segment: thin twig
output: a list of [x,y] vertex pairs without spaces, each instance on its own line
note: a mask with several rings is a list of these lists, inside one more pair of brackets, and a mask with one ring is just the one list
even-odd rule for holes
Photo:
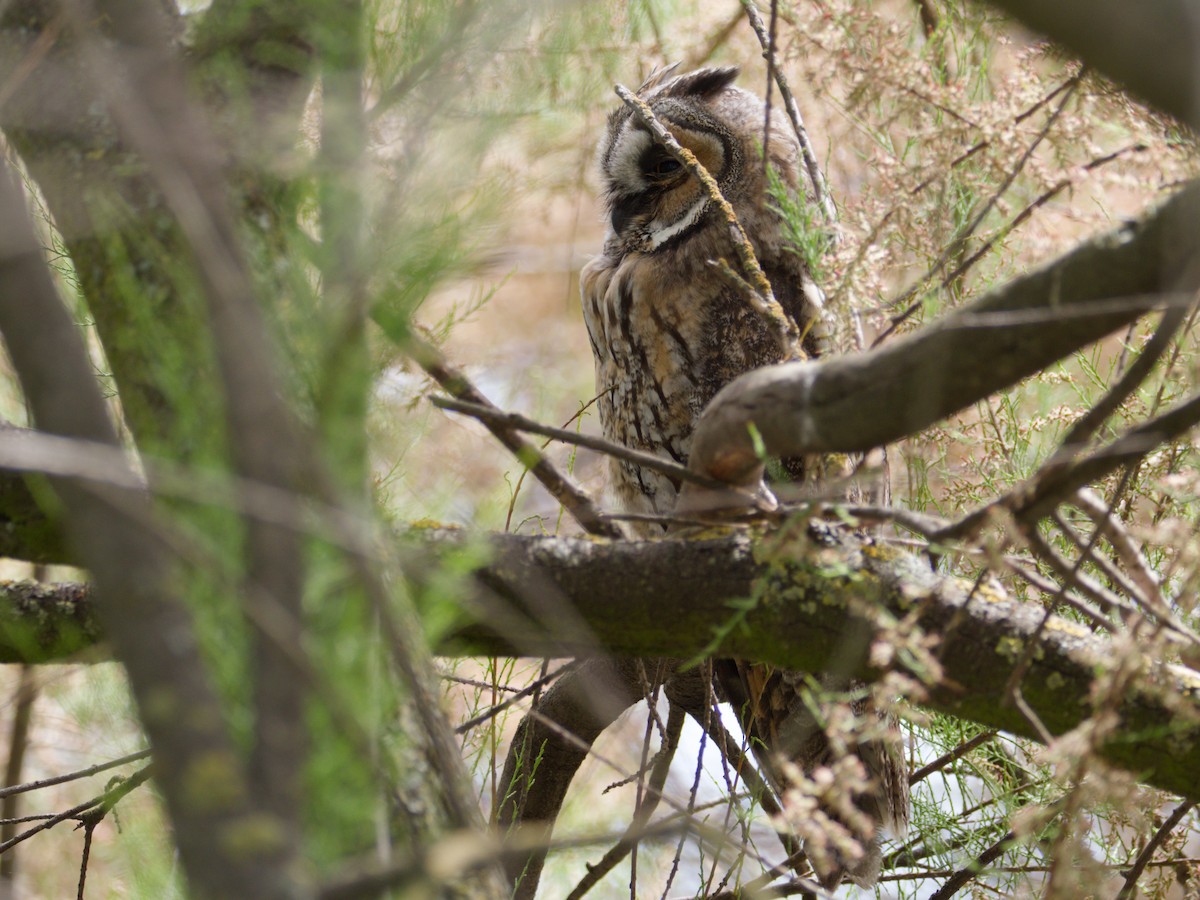
[[504,701],[490,707],[484,712],[464,722],[455,728],[455,733],[462,734],[479,725],[493,718],[501,712],[528,696],[535,693],[551,682],[579,665],[579,660],[571,660],[553,671],[540,677],[525,688],[514,693]]
[[960,539],[977,531],[994,509],[1008,508],[1019,521],[1029,525],[1046,514],[1048,510],[1072,497],[1076,491],[1122,467],[1135,462],[1155,447],[1180,437],[1200,422],[1200,395],[1179,404],[1168,412],[1142,423],[1111,443],[1087,456],[1051,467],[1045,466],[1028,482],[969,514],[941,531],[933,537],[940,542]]
[[[1040,592],[1052,595],[1060,594],[1064,603],[1087,619],[1092,626],[1111,634],[1116,631],[1116,625],[1100,611],[1068,589],[1064,591],[1062,584],[1032,568],[1023,560],[1016,560],[1006,556],[1004,561],[1008,569]],[[1132,615],[1137,609],[1130,604],[1122,603],[1120,609]]]
[[[675,800],[662,791],[651,791],[647,793],[656,794],[660,800],[685,817],[687,832],[696,833],[717,855],[729,842],[728,836],[718,833],[693,817],[691,809]],[[567,742],[586,752],[590,756],[609,768],[623,775],[627,774],[625,769],[611,758],[596,751],[594,747],[574,733],[533,708],[528,714]],[[754,860],[765,866],[767,861],[758,854],[752,853]]]
[[1126,900],[1135,893],[1137,882],[1156,851],[1170,833],[1191,810],[1196,804],[1191,801],[1185,801],[1175,809],[1146,845],[1133,864],[1126,872],[1124,882],[1115,899],[1116,900]]
[[[893,307],[908,303],[927,282],[942,271],[955,251],[965,239],[972,235],[1013,183],[1064,111],[1083,75],[1082,70],[1067,82],[1066,94],[1055,108],[1023,154],[980,210],[967,225],[943,251],[924,276],[896,300],[888,304]],[[894,316],[888,326],[872,343],[872,347],[876,347],[888,337],[920,308],[922,302],[918,300],[907,306],[904,311]],[[943,286],[949,284],[952,279],[948,276],[943,281]]]
[[57,814],[34,827],[0,844],[0,853],[6,852],[14,846],[41,832],[69,819],[75,819],[91,810],[102,809],[106,812],[112,809],[118,801],[147,780],[150,776],[152,767],[148,765],[128,778],[124,779],[102,794],[90,800]]
[[930,900],[948,900],[968,883],[975,878],[996,859],[1016,843],[1017,839],[1014,832],[1010,831],[985,850],[973,861],[950,876],[938,891],[931,896]]
[[90,817],[83,823],[84,833],[84,842],[82,850],[80,870],[77,892],[77,900],[84,900],[86,879],[94,830],[100,819]]
[[[1082,571],[1087,562],[1095,558],[1095,552],[1100,533],[1095,531],[1067,571],[1063,573],[1064,580],[1060,590],[1045,605],[1043,614],[1027,644],[1023,648],[1006,685],[1005,695],[1045,739],[1046,744],[1050,742],[1050,733],[1025,700],[1021,688],[1021,683],[1033,660],[1034,647],[1071,586],[1083,588],[1086,577]],[[1125,490],[1130,481],[1131,471],[1127,468],[1115,492],[1118,496]],[[1098,585],[1085,588],[1085,592],[1096,594]],[[1037,528],[1030,528],[1027,532],[1035,533]],[[1042,546],[1049,547],[1043,540]]]
[[[1137,605],[1145,609],[1151,609],[1152,602],[1118,565],[1104,555],[1095,553],[1088,561],[1098,567],[1103,575],[1117,591],[1132,599]],[[1052,510],[1048,518],[1058,530],[1078,551],[1082,552],[1095,540],[1095,535],[1086,538],[1063,514],[1060,509]],[[1096,525],[1096,529],[1101,537],[1105,534],[1103,523],[1106,519],[1102,518]]]
[[37,790],[47,787],[91,776],[119,766],[139,761],[149,757],[151,750],[145,749],[127,755],[114,760],[63,775],[17,785],[8,786],[0,789],[0,797]]
[[1075,422],[1062,441],[1060,451],[1054,455],[1066,453],[1073,455],[1076,448],[1086,443],[1099,429],[1102,424],[1140,387],[1164,353],[1190,312],[1189,308],[1181,305],[1171,305],[1165,309],[1158,327],[1137,358],[1121,377],[1087,413]]
[[683,709],[672,702],[669,710],[663,742],[655,759],[650,775],[650,790],[637,806],[629,827],[619,841],[607,851],[598,863],[588,865],[586,874],[569,894],[566,900],[579,900],[626,856],[635,847],[658,804],[678,743],[686,715]]
[[1159,579],[1151,569],[1140,548],[1121,522],[1110,514],[1110,507],[1090,488],[1083,488],[1076,493],[1071,502],[1089,517],[1109,542],[1121,563],[1145,596],[1156,613],[1168,607],[1162,595]]
[[838,216],[824,175],[819,164],[796,101],[783,71],[775,62],[774,44],[768,31],[752,0],[741,0],[746,15],[763,49],[763,58],[767,61],[770,72],[774,77],[801,148],[806,171],[812,184],[814,197],[830,230],[830,239],[836,241],[837,236],[834,228],[838,221]]
[[[1019,227],[1037,210],[1048,203],[1059,194],[1076,183],[1074,178],[1064,178],[1047,190],[1026,206],[1011,220],[990,237],[970,256],[942,279],[943,287],[958,281],[998,243]],[[1081,167],[1078,171],[1089,172],[1101,167],[1131,152],[1141,152],[1147,149],[1145,145],[1135,144],[1096,158]]]
[[[591,498],[569,478],[563,474],[533,445],[520,436],[515,428],[480,419],[488,430],[528,468],[557,501],[561,503],[589,534],[616,539],[624,536],[619,528],[597,510]],[[465,374],[453,367],[436,347],[413,332],[409,337],[408,353],[439,385],[456,399],[486,408],[495,409],[494,405],[466,378]]]
[[693,472],[684,466],[659,456],[620,445],[601,438],[543,424],[517,413],[503,411],[493,406],[433,395],[429,400],[438,408],[470,416],[484,423],[499,427],[541,435],[564,443],[582,447],[656,471],[678,481],[690,481],[705,487],[719,488],[724,486],[721,482]]
[[[511,529],[513,516],[522,487],[529,470],[524,468],[518,478],[516,483],[511,492],[506,511],[504,530],[507,534]],[[584,412],[614,388],[611,387],[594,396],[580,407],[560,428],[565,430],[580,418]],[[549,438],[541,444],[541,449],[545,450],[553,439]]]
[[958,759],[977,747],[994,739],[998,733],[996,730],[988,730],[959,745],[925,766],[912,773],[909,778],[910,787]]

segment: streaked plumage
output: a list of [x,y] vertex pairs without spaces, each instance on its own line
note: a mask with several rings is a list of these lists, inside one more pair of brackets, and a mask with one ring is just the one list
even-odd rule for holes
[[[823,333],[821,295],[800,256],[788,244],[770,200],[762,158],[764,105],[758,97],[732,85],[737,68],[708,68],[674,77],[669,70],[654,75],[637,91],[676,139],[691,150],[717,181],[751,239],[758,258],[784,310],[796,322],[804,343],[784,353],[765,319],[708,264],[713,259],[736,260],[728,226],[699,183],[662,148],[625,106],[612,112],[599,148],[599,165],[610,222],[603,253],[588,263],[581,273],[583,311],[595,360],[597,392],[604,435],[615,442],[686,463],[695,421],[710,399],[729,381],[756,367],[818,354]],[[801,673],[780,672],[758,665],[730,663],[723,681],[728,699],[743,710],[747,731],[759,744],[757,754],[775,788],[786,794],[787,784],[775,755],[782,753],[807,773],[831,762],[832,747],[800,699]],[[856,800],[872,821],[899,830],[907,821],[907,776],[893,751],[877,740],[854,748],[872,780],[872,788]],[[610,459],[611,490],[626,512],[665,514],[673,510],[679,486],[666,476]],[[785,118],[774,116],[766,155],[777,176],[790,192],[798,195],[800,147]],[[862,835],[875,857],[849,866],[852,878],[872,881],[878,868],[877,835]],[[662,527],[645,524],[638,529],[645,536],[662,535]],[[841,879],[840,865],[822,874],[829,880]],[[801,465],[794,461],[787,470],[797,476]]]
[[[720,387],[744,372],[784,359],[777,342],[763,318],[708,266],[708,259],[736,259],[726,225],[701,188],[623,107],[611,114],[599,155],[611,226],[602,254],[585,265],[581,275],[584,314],[595,358],[601,418],[606,436],[622,444],[685,461],[696,417]],[[761,160],[762,104],[753,94],[731,86],[736,68],[705,69],[673,78],[653,77],[639,91],[669,130],[713,175],[751,237],[757,256],[785,311],[804,328],[820,315],[820,296],[801,259],[786,243],[767,201],[767,183]],[[621,506],[630,512],[667,513],[673,508],[678,486],[663,476],[614,459],[611,463],[612,488]],[[798,144],[784,128],[773,128],[768,150],[774,168],[791,190],[797,190]],[[809,328],[806,346],[795,348],[794,355],[814,352],[817,329]]]

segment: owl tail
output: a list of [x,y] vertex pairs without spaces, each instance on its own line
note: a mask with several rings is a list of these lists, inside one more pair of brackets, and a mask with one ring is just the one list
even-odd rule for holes
[[865,699],[827,701],[816,695],[834,692],[845,694],[855,686],[850,682],[825,676],[815,686],[811,675],[733,661],[717,669],[726,697],[740,714],[744,730],[767,781],[780,798],[785,824],[801,841],[820,882],[829,890],[846,878],[861,886],[870,888],[878,878],[882,859],[880,845],[884,829],[899,838],[906,833],[909,815],[909,788],[898,721],[869,709]]

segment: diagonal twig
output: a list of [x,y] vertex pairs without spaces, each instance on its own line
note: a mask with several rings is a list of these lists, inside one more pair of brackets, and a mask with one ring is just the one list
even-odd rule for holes
[[595,436],[543,424],[517,413],[507,412],[491,406],[454,399],[432,396],[431,403],[438,408],[467,415],[484,423],[540,435],[568,444],[582,447],[656,471],[678,481],[692,481],[707,487],[722,487],[721,483],[713,479],[691,472],[687,467],[654,454],[626,447]]
[[[603,517],[587,494],[565,475],[559,472],[535,446],[521,437],[516,428],[496,422],[480,419],[490,432],[527,467],[557,501],[561,503],[588,533],[598,536],[619,539],[624,536],[619,527]],[[435,346],[413,332],[409,337],[407,349],[409,354],[439,385],[456,399],[500,412],[467,378],[464,373],[452,366]]]
[[1135,861],[1125,873],[1124,883],[1116,896],[1116,900],[1126,900],[1134,895],[1137,882],[1156,851],[1170,833],[1191,810],[1196,804],[1191,801],[1185,801],[1175,809],[1146,845]]
[[618,84],[614,87],[617,94],[660,145],[695,177],[729,225],[732,241],[739,261],[759,301],[754,303],[755,309],[767,319],[785,356],[790,356],[792,348],[799,337],[797,326],[783,310],[775,296],[769,282],[756,257],[751,243],[732,206],[723,195],[715,179],[688,149],[680,145],[655,115],[648,104],[623,85]]
[[586,874],[571,891],[566,900],[579,900],[597,883],[630,853],[640,839],[658,805],[682,730],[686,715],[681,706],[671,703],[662,746],[655,760],[650,776],[650,789],[636,808],[632,821],[620,840],[607,851],[598,863],[588,865]]
[[831,228],[837,224],[838,216],[824,175],[819,164],[797,103],[784,73],[775,61],[775,47],[770,35],[752,0],[741,0],[748,20],[763,48],[763,56],[778,87],[787,112],[800,145],[806,171],[812,184],[814,196],[830,229],[830,239],[836,241],[836,234]]
[[[1068,81],[1068,85],[1060,102],[1049,115],[1046,121],[1020,158],[988,200],[968,224],[943,251],[925,275],[896,300],[888,304],[894,308],[902,304],[909,304],[902,312],[894,316],[888,326],[872,343],[872,347],[878,346],[919,309],[922,303],[919,299],[910,303],[923,286],[943,270],[959,245],[968,237],[973,234],[1019,175],[1065,110],[1084,74],[1082,70]],[[948,285],[955,278],[953,274],[943,278],[943,286]]]

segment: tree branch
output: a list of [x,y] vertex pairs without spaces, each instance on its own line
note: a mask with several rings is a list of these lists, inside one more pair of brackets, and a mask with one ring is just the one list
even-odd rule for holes
[[[264,897],[282,897],[292,889],[288,851],[278,839],[277,823],[251,805],[246,779],[201,655],[188,610],[173,589],[174,574],[142,494],[116,484],[96,487],[66,477],[51,480],[65,508],[68,534],[83,563],[94,573],[100,600],[96,608],[129,675],[143,725],[159,759],[155,777],[163,791],[187,874],[201,897],[249,893]],[[21,197],[5,166],[0,169],[0,328],[36,423],[49,432],[116,447],[120,445],[79,332],[58,296]],[[239,847],[235,836],[250,827],[259,839],[254,848]]]
[[1136,4],[1118,0],[1057,0],[1051,4],[1038,0],[991,0],[992,4],[1002,8],[1033,29],[1043,33],[1079,54],[1088,63],[1162,110],[1195,127],[1200,126],[1200,101],[1196,74],[1200,69],[1200,16],[1194,3],[1184,0],[1141,0]]
[[[762,475],[759,439],[770,455],[784,457],[823,452],[863,452],[910,435],[1036,372],[1157,307],[1192,300],[1184,294],[1200,282],[1200,236],[1192,225],[1200,214],[1200,186],[1193,184],[1144,218],[1081,245],[1065,257],[993,291],[980,300],[902,340],[873,351],[814,362],[787,363],[755,370],[730,383],[713,399],[697,424],[688,467],[726,482],[741,493],[755,489]],[[685,514],[713,506],[694,485],[685,483],[677,512]]]
[[[1042,617],[1040,607],[1019,602],[988,586],[971,596],[969,585],[934,574],[914,557],[845,544],[793,549],[786,563],[763,559],[762,546],[744,534],[717,539],[620,542],[510,535],[491,536],[492,560],[478,569],[463,604],[472,619],[439,649],[444,654],[567,656],[604,653],[633,657],[693,658],[705,652],[750,659],[793,669],[818,671],[828,664],[827,653],[853,628],[879,629],[881,620],[912,617],[923,633],[939,636],[940,680],[933,669],[908,669],[929,680],[925,706],[1016,734],[1037,738],[1024,716],[1001,701],[1002,689]],[[1100,751],[1111,763],[1135,772],[1148,783],[1192,799],[1200,799],[1193,774],[1200,765],[1200,674],[1180,665],[1160,664],[1144,685],[1123,698],[1114,734],[1137,734],[1139,741],[1108,741]],[[1080,725],[1092,712],[1087,699],[1095,673],[1114,657],[1110,642],[1073,623],[1054,617],[1036,641],[1037,650],[1023,684],[1024,697],[1055,736]],[[462,535],[437,531],[415,534],[409,547],[413,559],[430,565],[462,544]],[[839,661],[851,676],[872,681],[884,674],[864,657]],[[730,603],[754,596],[761,598],[747,609]]]

